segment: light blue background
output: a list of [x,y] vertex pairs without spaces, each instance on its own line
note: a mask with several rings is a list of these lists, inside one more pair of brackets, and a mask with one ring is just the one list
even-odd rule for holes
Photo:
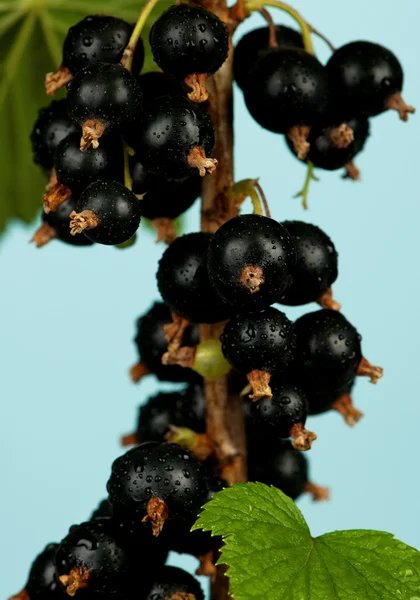
[[[137,359],[132,342],[135,318],[157,297],[154,273],[162,249],[143,228],[138,245],[126,251],[103,247],[74,250],[55,241],[40,251],[27,243],[35,226],[10,228],[1,245],[1,291],[0,334],[2,408],[0,426],[1,509],[0,514],[0,598],[6,597],[23,586],[30,561],[47,542],[61,539],[70,524],[84,520],[104,494],[111,462],[121,451],[117,438],[132,429],[138,405],[158,386],[150,379],[135,387],[129,380],[126,370]],[[246,113],[240,92],[236,94],[236,179],[260,176],[275,219],[305,218],[323,227],[332,237],[340,253],[340,275],[334,291],[346,315],[362,332],[364,353],[370,361],[385,367],[385,377],[376,387],[362,380],[355,391],[355,404],[366,413],[364,420],[354,429],[347,428],[336,413],[311,419],[309,425],[320,436],[310,455],[312,479],[333,489],[330,503],[313,504],[307,497],[298,502],[314,534],[345,528],[374,528],[390,531],[404,541],[420,548],[418,459],[419,403],[419,195],[418,191],[420,116],[411,117],[408,125],[400,122],[395,114],[388,113],[372,120],[372,136],[363,155],[356,159],[364,180],[359,184],[341,180],[337,173],[318,172],[322,181],[311,185],[309,213],[304,213],[293,195],[301,186],[306,171],[287,151],[283,139],[260,129]],[[404,64],[406,79],[404,95],[409,103],[420,105],[418,33],[419,1],[399,3],[358,0],[345,3],[334,0],[298,0],[295,7],[338,45],[358,38],[378,41],[394,50]],[[188,228],[198,228],[197,208],[189,213]],[[243,32],[262,23],[258,15],[241,27]],[[324,44],[317,42],[320,58],[328,56]],[[276,21],[289,22],[277,12]],[[301,311],[291,310],[287,312],[294,318]]]

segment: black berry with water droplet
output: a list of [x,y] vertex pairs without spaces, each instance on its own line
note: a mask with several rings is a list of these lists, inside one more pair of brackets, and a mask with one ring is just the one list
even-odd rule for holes
[[229,317],[230,309],[219,297],[216,291],[210,282],[207,269],[207,256],[208,248],[212,235],[204,232],[199,232],[180,236],[165,251],[159,263],[157,275],[158,287],[163,299],[174,312],[189,319],[194,322],[203,323],[211,323],[221,321]]
[[221,297],[238,311],[245,310],[253,310],[267,307],[280,299],[292,284],[296,262],[296,254],[293,240],[286,230],[275,220],[259,215],[246,214],[228,220],[213,236],[209,244],[207,264],[210,280]]
[[314,225],[300,221],[287,221],[282,224],[293,240],[296,248],[296,265],[293,282],[282,298],[280,302],[287,305],[300,305],[318,300],[334,282],[338,275],[338,254],[332,241],[321,229]]
[[13,597],[19,600],[64,600],[65,597],[63,593],[56,575],[55,564],[55,557],[58,546],[56,543],[51,543],[46,546],[42,552],[37,555],[31,565],[27,581],[25,587],[20,593]]
[[204,600],[204,594],[198,581],[190,574],[179,568],[171,566],[165,566],[157,574],[152,588],[146,598],[146,600],[167,600],[173,598],[189,598],[197,600]]
[[186,4],[172,6],[160,16],[154,24],[150,32],[150,42],[154,58],[158,65],[166,72],[181,78],[194,73],[203,73],[212,74],[218,70],[227,58],[229,43],[229,35],[226,25],[214,14],[200,7],[193,7]]
[[[243,36],[235,47],[234,54],[233,72],[237,84],[242,88],[246,87],[250,70],[254,67],[262,54],[270,49],[270,32],[269,27],[263,27],[252,30]],[[275,25],[275,32],[276,40],[279,47],[294,47],[303,48],[303,40],[301,34],[297,31],[288,27],[280,25]]]
[[264,439],[270,439],[289,438],[292,427],[298,424],[304,425],[308,416],[309,408],[307,396],[301,388],[293,383],[285,381],[280,378],[273,378],[270,384],[273,396],[272,399],[263,398],[252,404],[251,411],[252,427],[256,429],[255,434]]
[[[121,19],[105,15],[91,15],[80,21],[70,28],[64,41],[62,66],[68,68],[73,76],[86,66],[97,62],[112,63],[116,64],[120,62],[125,48],[128,44],[133,29],[132,25]],[[144,47],[141,38],[137,44],[133,61],[133,72],[140,72],[144,61]]]
[[69,135],[76,132],[80,134],[80,128],[71,118],[68,112],[66,99],[57,101],[52,101],[48,107],[41,109],[33,127],[30,138],[32,146],[33,160],[37,164],[48,173],[53,168],[54,157],[55,151],[60,142]]

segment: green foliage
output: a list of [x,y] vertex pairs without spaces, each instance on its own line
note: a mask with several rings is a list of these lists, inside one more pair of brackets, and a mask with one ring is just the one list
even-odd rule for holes
[[[16,218],[30,223],[41,206],[45,179],[32,162],[29,136],[39,109],[49,104],[51,99],[46,96],[44,88],[44,73],[56,70],[60,64],[62,42],[70,26],[89,14],[113,14],[134,23],[146,0],[69,0],[13,0],[0,3],[0,55],[2,61],[0,65],[0,129],[2,133],[2,159],[0,165],[0,232],[10,219]],[[161,12],[171,4],[171,0],[160,0],[147,25],[148,28]],[[145,71],[155,68],[149,47],[146,54]],[[147,27],[143,34],[144,40],[148,39]]]
[[229,565],[231,592],[236,600],[268,599],[278,600],[420,600],[420,552],[395,539],[391,534],[377,531],[361,530],[339,531],[312,538],[307,524],[294,502],[279,490],[259,483],[237,484],[220,492],[205,507],[194,528],[212,531],[214,535],[222,535],[225,542],[219,563]]

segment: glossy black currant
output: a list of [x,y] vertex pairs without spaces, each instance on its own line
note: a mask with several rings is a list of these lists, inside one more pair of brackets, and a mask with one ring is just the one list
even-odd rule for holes
[[107,498],[100,501],[97,507],[92,513],[89,520],[112,518],[112,507]]
[[179,179],[193,174],[197,172],[196,168],[191,167],[187,159],[191,149],[197,146],[203,148],[206,156],[210,156],[214,146],[214,130],[209,115],[198,106],[181,96],[164,96],[156,99],[153,105],[146,106],[143,116],[141,127],[135,131],[132,137],[128,134],[128,141],[136,151],[139,159],[146,169],[153,173],[159,174],[171,179]]
[[230,319],[225,327],[221,338],[223,354],[235,369],[246,374],[254,370],[265,371],[274,375],[281,373],[286,369],[291,366],[295,358],[296,344],[296,335],[293,323],[280,311],[274,308],[270,308],[262,311],[246,314],[239,314]]
[[145,600],[167,600],[173,597],[187,598],[190,593],[196,600],[204,600],[204,594],[198,581],[190,574],[180,568],[169,566],[164,566],[156,576],[155,581],[150,591]]
[[189,319],[193,322],[204,323],[211,323],[220,321],[228,318],[230,311],[229,307],[221,299],[210,282],[207,267],[207,256],[208,248],[212,235],[207,233],[199,232],[180,236],[166,249],[159,263],[157,275],[158,287],[163,299],[174,312]]
[[303,390],[295,384],[284,380],[281,378],[274,378],[270,383],[273,396],[271,400],[264,398],[252,403],[251,412],[252,424],[258,432],[261,437],[273,439],[286,438],[290,437],[290,432],[293,426],[297,424],[305,424],[309,410],[309,406],[307,397]]
[[327,289],[334,283],[338,275],[338,254],[332,241],[321,229],[314,225],[300,221],[288,221],[281,223],[293,240],[296,248],[296,264],[293,282],[282,298],[280,302],[287,305],[300,305],[318,300]]
[[[105,15],[91,15],[80,21],[70,28],[64,41],[62,66],[67,68],[74,75],[87,66],[99,62],[118,64],[121,60],[123,52],[129,41],[133,29],[132,25],[121,19]],[[133,63],[133,73],[140,72],[144,61],[144,47],[141,39],[137,42]]]
[[40,110],[38,117],[34,125],[30,136],[34,162],[47,172],[51,171],[53,164],[55,151],[60,142],[72,133],[80,133],[80,128],[71,118],[68,113],[67,104],[66,100],[60,100],[56,101],[52,101],[49,106]]
[[[141,316],[137,322],[137,332],[134,340],[142,363],[159,379],[163,381],[184,382],[196,381],[200,379],[197,373],[188,368],[181,367],[177,365],[162,365],[162,356],[167,351],[168,343],[165,336],[164,325],[168,324],[172,322],[171,313],[167,305],[161,302],[155,302],[148,312]],[[183,336],[182,345],[187,346],[196,346],[199,342],[199,325],[194,324],[187,328]]]
[[311,381],[307,382],[303,379],[303,386],[306,388],[310,415],[314,415],[321,414],[331,409],[332,404],[341,396],[346,394],[350,394],[354,386],[355,381],[355,377],[351,377],[349,380],[335,388],[328,387],[328,389],[323,389],[320,383],[316,381],[317,385],[316,387]]
[[91,184],[84,190],[77,203],[77,212],[90,211],[98,218],[98,224],[94,227],[83,231],[84,235],[93,242],[108,245],[120,244],[131,238],[136,232],[139,226],[141,217],[141,204],[134,194],[123,185],[114,181],[98,181]]
[[321,120],[329,104],[329,85],[327,73],[325,69],[316,57],[298,48],[281,48],[271,50],[261,57],[250,74],[244,93],[245,101],[248,109],[253,118],[263,127],[275,133],[286,133],[294,126],[301,125],[310,126],[314,125]]
[[30,600],[65,600],[55,571],[55,557],[58,546],[56,543],[51,543],[46,546],[42,552],[38,554],[32,563],[24,590],[27,594]]
[[210,280],[221,297],[238,311],[264,308],[281,299],[292,283],[296,264],[296,252],[292,238],[284,228],[276,220],[259,215],[246,214],[231,219],[221,226],[213,236],[209,244],[207,265]]
[[194,73],[202,73],[213,74],[218,70],[227,58],[229,43],[229,35],[226,25],[214,14],[200,7],[193,7],[186,4],[182,4],[177,6],[173,6],[163,13],[153,26],[150,33],[150,42],[154,58],[158,65],[166,72],[181,78]]
[[169,74],[158,71],[151,71],[146,73],[142,73],[138,78],[138,82],[141,88],[145,105],[149,105],[155,101],[158,98],[169,95],[178,95],[185,96],[186,92],[181,87],[178,81]]
[[78,246],[88,246],[93,244],[93,241],[82,235],[73,236],[70,232],[70,214],[76,209],[77,201],[74,196],[71,196],[58,207],[56,211],[52,211],[47,214],[43,211],[42,216],[43,222],[48,224],[55,232],[57,239],[67,244]]
[[[234,57],[233,70],[236,83],[242,88],[246,87],[249,74],[261,56],[270,49],[270,36],[269,27],[260,27],[249,32],[240,39],[234,50]],[[303,48],[303,40],[301,34],[297,31],[288,27],[276,24],[275,28],[276,40],[279,47],[294,47]]]

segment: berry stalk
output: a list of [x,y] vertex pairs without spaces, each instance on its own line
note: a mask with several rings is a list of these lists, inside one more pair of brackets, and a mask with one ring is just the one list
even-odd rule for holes
[[135,50],[145,24],[153,9],[155,7],[159,0],[148,0],[141,12],[133,31],[128,44],[125,49],[121,60],[121,64],[130,72],[132,68],[133,59]]

